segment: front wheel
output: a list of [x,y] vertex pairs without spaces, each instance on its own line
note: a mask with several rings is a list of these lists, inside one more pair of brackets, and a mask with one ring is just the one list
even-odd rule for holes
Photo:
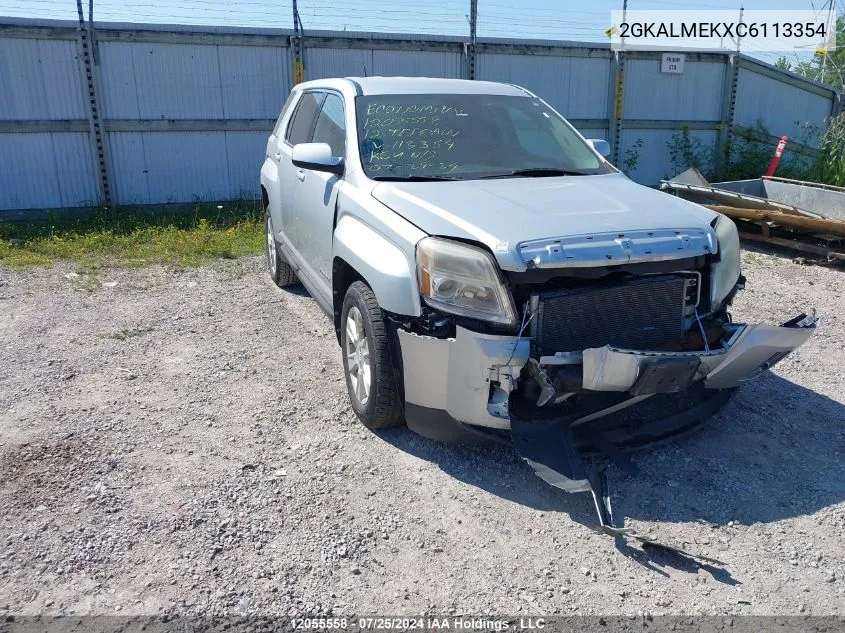
[[373,292],[365,283],[358,281],[351,285],[345,295],[341,317],[341,343],[343,355],[343,364],[347,387],[352,407],[360,421],[369,429],[378,429],[396,426],[403,422],[402,407],[395,380],[394,366],[390,353],[388,335],[382,311]]

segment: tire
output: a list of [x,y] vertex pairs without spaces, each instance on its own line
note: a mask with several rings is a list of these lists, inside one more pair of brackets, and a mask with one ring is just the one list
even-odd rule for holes
[[278,287],[283,288],[298,284],[299,281],[293,269],[281,256],[275,240],[274,232],[272,226],[272,221],[269,212],[265,210],[265,232],[267,244],[266,252],[268,263],[268,267],[271,278]]
[[391,358],[388,335],[383,313],[371,289],[364,282],[356,281],[348,289],[344,299],[341,317],[341,349],[347,388],[353,409],[363,425],[369,429],[381,429],[398,426],[404,423],[401,399],[397,389],[395,367]]

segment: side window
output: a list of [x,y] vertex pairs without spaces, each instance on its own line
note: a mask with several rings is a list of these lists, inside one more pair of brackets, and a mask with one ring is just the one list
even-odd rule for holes
[[313,142],[324,142],[330,145],[333,156],[345,156],[346,133],[345,128],[345,114],[342,98],[329,92],[325,99],[314,129]]
[[322,101],[325,95],[322,93],[306,92],[301,98],[294,114],[288,127],[286,139],[290,144],[295,145],[299,143],[303,143],[310,142],[313,128],[313,124]]
[[296,91],[291,91],[291,92],[284,103],[274,128],[273,133],[274,136],[278,136],[281,124],[296,95]]

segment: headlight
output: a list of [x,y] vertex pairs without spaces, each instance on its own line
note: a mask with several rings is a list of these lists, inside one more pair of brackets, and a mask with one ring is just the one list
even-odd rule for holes
[[516,314],[510,295],[501,282],[495,262],[489,254],[482,249],[457,242],[436,238],[425,238],[417,244],[417,261],[418,277],[421,294],[428,305],[455,314],[508,325],[516,325]]
[[710,286],[710,300],[711,310],[717,310],[736,284],[740,274],[740,246],[737,228],[731,219],[721,214],[717,220],[715,226],[718,242],[719,261],[711,265]]

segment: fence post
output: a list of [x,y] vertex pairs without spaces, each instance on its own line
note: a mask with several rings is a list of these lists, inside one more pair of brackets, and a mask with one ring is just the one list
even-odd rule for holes
[[609,73],[609,79],[607,87],[607,118],[608,124],[607,139],[611,149],[611,155],[609,159],[615,164],[614,155],[615,157],[616,133],[615,104],[614,98],[617,74],[617,61],[615,55],[610,58]]
[[611,138],[612,163],[617,166],[620,164],[622,139],[621,138],[623,123],[624,92],[625,88],[624,81],[624,52],[619,49],[612,65],[612,96],[611,103],[612,115],[609,122],[609,130]]
[[831,117],[835,117],[844,112],[845,112],[845,92],[838,90],[834,90],[834,92],[831,107]]
[[725,74],[723,85],[723,94],[719,132],[717,140],[718,146],[716,150],[715,167],[720,180],[723,174],[723,167],[730,162],[730,144],[733,136],[739,73],[739,56],[735,54],[729,54],[726,59]]
[[292,0],[292,4],[294,31],[293,35],[290,40],[293,67],[292,82],[294,86],[304,81],[303,31],[302,24],[298,11],[297,0]]
[[77,0],[77,5],[79,20],[79,28],[77,41],[78,57],[83,83],[84,97],[89,124],[89,136],[91,141],[100,194],[101,204],[108,208],[113,208],[113,203],[110,177],[110,164],[108,152],[108,144],[102,120],[98,89],[97,64],[94,59],[92,47],[93,43],[93,21],[86,27],[81,0]]
[[470,41],[467,50],[468,79],[473,80],[476,78],[476,42],[477,20],[477,0],[470,0]]
[[[734,130],[735,112],[739,77],[741,40],[738,36],[734,53],[728,56],[723,94],[722,112],[720,128],[717,142],[721,145],[717,149],[715,162],[714,166],[721,180],[723,173],[722,168],[730,162],[730,148]],[[743,22],[744,7],[740,7],[738,24]]]

